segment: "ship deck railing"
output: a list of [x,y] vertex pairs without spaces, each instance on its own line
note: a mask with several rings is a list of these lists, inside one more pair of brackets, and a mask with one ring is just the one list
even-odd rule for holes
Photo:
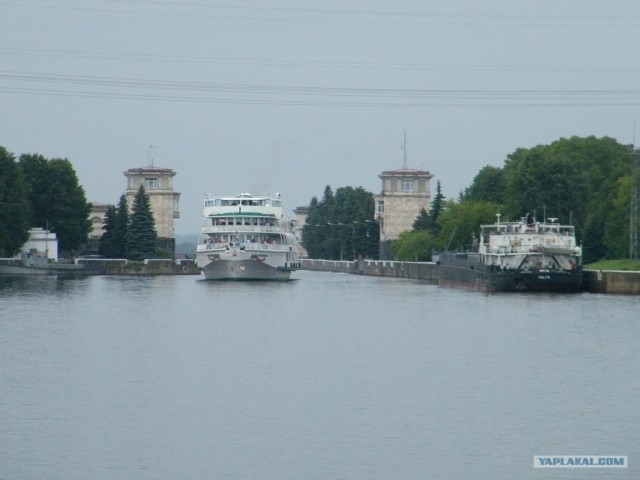
[[538,223],[534,224],[512,223],[481,225],[481,231],[483,235],[487,234],[496,235],[528,235],[530,234],[560,236],[571,236],[575,235],[575,227],[571,225],[563,225],[552,223]]
[[[246,251],[271,251],[288,252],[295,248],[294,245],[282,243],[246,243],[244,246]],[[199,252],[204,252],[226,250],[227,243],[209,243],[207,244],[199,244],[197,250]]]
[[289,229],[275,225],[272,226],[268,225],[216,225],[212,226],[205,226],[201,228],[201,233],[206,234],[214,233],[219,234],[233,234],[237,231],[239,233],[259,233],[263,232],[270,233],[289,233]]
[[508,247],[504,246],[484,249],[481,246],[479,252],[485,255],[493,255],[497,256],[512,255],[544,256],[546,254],[578,255],[572,247],[561,245],[554,246],[558,251],[554,251],[551,247],[534,245],[535,246]]

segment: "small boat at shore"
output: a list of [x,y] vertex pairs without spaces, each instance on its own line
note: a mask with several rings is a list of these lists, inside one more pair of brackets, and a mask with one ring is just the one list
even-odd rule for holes
[[196,262],[207,280],[289,280],[292,272],[300,268],[297,244],[289,219],[284,218],[282,200],[279,193],[273,198],[266,196],[254,196],[248,193],[242,193],[235,196],[205,196],[203,208],[203,221],[196,251]]
[[559,225],[553,217],[539,223],[527,215],[518,222],[499,223],[499,215],[496,224],[481,225],[479,244],[469,252],[444,252],[433,256],[437,266],[439,286],[463,287],[486,291],[557,292],[582,292],[583,277],[581,248],[576,244],[574,227],[570,225]]

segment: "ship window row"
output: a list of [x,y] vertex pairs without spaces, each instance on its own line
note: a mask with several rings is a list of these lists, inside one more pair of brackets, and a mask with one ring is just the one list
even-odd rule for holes
[[209,199],[205,201],[205,207],[243,206],[263,206],[282,207],[282,201],[273,199],[274,200],[260,199]]
[[212,218],[212,225],[215,226],[239,225],[254,226],[274,226],[276,223],[275,219],[270,219],[254,217],[228,217],[226,218]]
[[505,226],[491,227],[490,232],[499,234],[512,233],[548,233],[568,235],[573,235],[574,232],[572,227],[548,226],[541,226],[536,229],[532,227],[528,227],[523,231],[520,225],[503,225]]
[[285,237],[279,236],[266,236],[247,234],[220,234],[222,235],[209,236],[204,243],[209,244],[226,244],[230,243],[253,244],[283,244],[288,243]]

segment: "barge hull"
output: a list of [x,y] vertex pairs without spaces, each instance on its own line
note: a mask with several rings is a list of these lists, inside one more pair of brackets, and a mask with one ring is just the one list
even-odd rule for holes
[[568,271],[539,271],[531,270],[526,272],[520,271],[499,271],[495,272],[472,268],[457,267],[444,265],[438,265],[438,278],[439,286],[467,288],[475,290],[493,292],[542,292],[575,293],[582,291],[582,270]]

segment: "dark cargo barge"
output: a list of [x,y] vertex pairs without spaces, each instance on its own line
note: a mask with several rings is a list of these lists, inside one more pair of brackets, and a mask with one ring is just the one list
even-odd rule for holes
[[582,292],[583,275],[581,261],[581,249],[576,245],[574,227],[557,224],[553,218],[543,222],[534,222],[531,218],[523,217],[520,222],[502,223],[481,226],[480,240],[475,251],[462,253],[446,252],[435,255],[439,285],[445,287],[461,287],[484,291],[527,292]]

